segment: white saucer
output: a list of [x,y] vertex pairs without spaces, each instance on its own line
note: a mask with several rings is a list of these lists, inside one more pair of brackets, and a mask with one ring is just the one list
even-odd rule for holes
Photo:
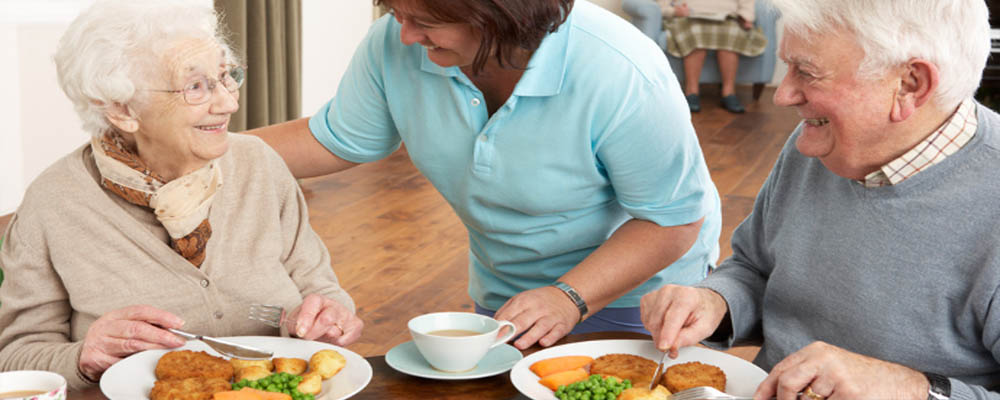
[[423,378],[443,380],[463,380],[494,376],[510,370],[523,356],[519,350],[509,344],[503,344],[489,351],[483,359],[479,362],[475,368],[469,371],[452,373],[436,370],[429,365],[420,353],[412,341],[408,341],[394,347],[385,354],[385,361],[390,367],[402,373]]

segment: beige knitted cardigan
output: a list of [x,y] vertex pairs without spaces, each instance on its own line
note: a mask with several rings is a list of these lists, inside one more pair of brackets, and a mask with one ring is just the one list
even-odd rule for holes
[[248,304],[259,302],[283,305],[288,310],[298,305],[306,294],[321,293],[354,309],[353,301],[339,285],[330,263],[330,256],[320,237],[310,228],[304,196],[280,157],[257,137],[231,134],[229,151],[219,160],[225,184],[214,200],[209,217],[214,232],[208,244],[206,259],[199,270],[169,247],[168,235],[149,209],[135,206],[102,189],[88,143],[51,166],[31,184],[6,233],[0,257],[5,279],[0,286],[0,370],[41,369],[61,373],[75,389],[92,384],[80,376],[77,367],[83,339],[91,323],[105,313],[128,305],[147,304],[172,312],[183,318],[187,330],[215,336],[252,335],[279,335],[278,330],[247,319]]

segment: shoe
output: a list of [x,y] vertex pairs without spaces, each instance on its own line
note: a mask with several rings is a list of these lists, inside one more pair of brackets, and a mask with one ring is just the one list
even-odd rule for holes
[[734,94],[726,96],[721,99],[721,104],[723,108],[732,113],[744,113],[745,109],[741,103],[740,104],[739,98]]
[[701,109],[700,102],[700,98],[698,94],[692,94],[685,96],[685,97],[688,104],[690,112],[699,112]]

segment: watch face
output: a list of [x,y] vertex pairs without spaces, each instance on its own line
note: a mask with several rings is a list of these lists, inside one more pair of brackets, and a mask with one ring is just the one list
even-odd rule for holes
[[949,379],[941,375],[924,372],[925,375],[930,385],[929,386],[928,400],[948,400],[950,397],[951,387]]

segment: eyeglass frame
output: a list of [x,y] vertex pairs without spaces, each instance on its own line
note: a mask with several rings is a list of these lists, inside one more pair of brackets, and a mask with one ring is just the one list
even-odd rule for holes
[[[144,89],[148,91],[171,93],[181,93],[185,102],[190,105],[201,105],[210,101],[214,95],[215,89],[220,85],[230,93],[237,93],[246,81],[245,77],[247,69],[246,65],[229,64],[224,74],[236,81],[236,88],[230,89],[220,78],[210,78],[205,76],[195,81],[189,82],[187,85],[197,82],[206,84],[207,88],[207,95],[203,101],[197,102],[193,102],[188,99],[188,94],[189,88],[172,90],[162,89]],[[238,70],[243,72],[240,75],[243,79],[236,80],[232,73]]]

